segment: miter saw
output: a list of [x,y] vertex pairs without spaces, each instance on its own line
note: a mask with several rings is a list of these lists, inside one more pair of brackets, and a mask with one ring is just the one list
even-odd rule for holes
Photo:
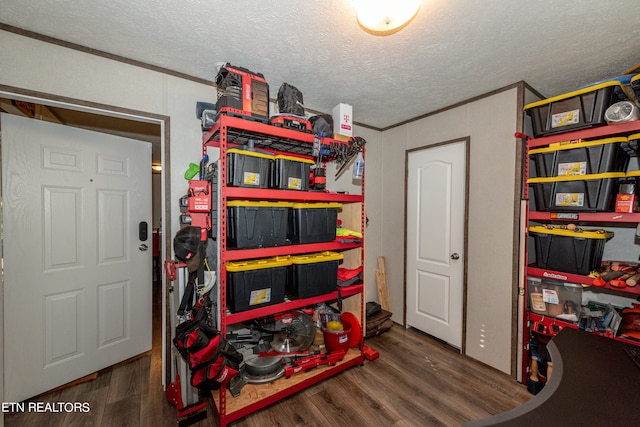
[[293,311],[275,316],[274,335],[271,344],[272,349],[279,353],[292,353],[306,350],[314,341],[315,333],[315,326],[310,316],[301,311]]
[[231,380],[229,389],[234,397],[238,396],[243,386],[249,383],[256,384],[271,382],[285,375],[285,368],[295,360],[316,355],[306,351],[314,341],[315,335],[315,326],[311,317],[302,311],[292,311],[276,315],[268,324],[254,325],[254,332],[244,336],[263,339],[266,334],[272,335],[270,343],[270,349],[265,349],[262,344],[258,344],[252,349],[250,354],[245,354],[243,364],[240,369],[240,373]]

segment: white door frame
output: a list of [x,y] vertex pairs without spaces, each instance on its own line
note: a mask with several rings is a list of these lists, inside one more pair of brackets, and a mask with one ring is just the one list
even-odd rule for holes
[[[464,228],[464,237],[463,278],[462,337],[460,353],[465,355],[466,349],[466,324],[467,310],[468,256],[468,235],[469,213],[469,186],[470,144],[470,137],[468,136],[405,150],[405,164],[404,207],[404,259],[407,260],[407,234],[408,232],[407,227],[408,183],[409,170],[408,163],[410,153],[423,150],[426,150],[454,143],[465,142],[465,197]],[[403,326],[406,327],[407,303],[407,270],[405,261],[403,268],[403,316],[404,322]]]
[[[0,85],[0,97],[8,99],[21,101],[84,112],[92,114],[119,118],[147,123],[158,124],[161,130],[160,137],[161,162],[163,166],[161,174],[161,193],[162,197],[161,204],[162,213],[161,224],[163,232],[163,240],[160,246],[160,253],[161,259],[166,259],[166,254],[171,250],[169,236],[173,235],[169,228],[171,223],[170,212],[165,201],[169,199],[170,186],[169,173],[169,117],[161,115],[75,99],[3,85]],[[162,279],[162,333],[163,338],[162,351],[162,384],[165,385],[166,374],[165,369],[167,348],[165,348],[167,334],[166,321],[166,281],[164,275],[161,275]],[[4,343],[3,328],[0,328],[0,385],[4,383]],[[4,284],[2,280],[0,294],[4,302]],[[0,303],[0,319],[4,317],[3,308],[3,303]],[[0,401],[4,401],[3,387],[0,387]],[[0,426],[4,424],[4,414],[0,419]],[[0,246],[0,255],[2,254]]]

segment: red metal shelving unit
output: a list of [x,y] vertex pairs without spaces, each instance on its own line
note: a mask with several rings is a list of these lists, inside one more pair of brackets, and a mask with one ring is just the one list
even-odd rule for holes
[[[343,210],[354,206],[352,218],[358,217],[359,224],[345,224],[347,228],[358,230],[364,234],[365,215],[364,200],[364,177],[360,188],[361,194],[354,195],[342,193],[239,188],[226,186],[227,178],[227,149],[239,145],[245,145],[251,139],[255,147],[275,153],[311,158],[315,135],[236,117],[220,115],[212,128],[203,135],[203,154],[207,154],[207,146],[217,147],[220,151],[220,162],[218,170],[220,186],[218,208],[220,213],[217,228],[220,261],[218,278],[219,288],[218,308],[220,313],[219,326],[221,333],[226,333],[227,326],[267,316],[324,302],[356,298],[355,306],[359,306],[359,316],[364,326],[364,285],[349,286],[327,294],[305,299],[297,299],[273,305],[236,313],[227,312],[226,262],[281,255],[298,254],[332,250],[349,254],[349,262],[364,266],[364,238],[359,242],[341,242],[339,238],[332,242],[312,244],[303,244],[257,249],[227,249],[226,231],[227,227],[226,209],[227,201],[240,199],[312,202],[338,202],[343,204]],[[212,392],[214,410],[220,426],[226,425],[351,367],[364,363],[363,352],[364,336],[360,335],[360,347],[349,350],[343,360],[332,366],[327,365],[266,384],[246,384],[238,397],[233,397],[229,391],[224,389]],[[344,143],[326,137],[323,142]]]
[[[640,132],[640,121],[631,122],[590,128],[540,137],[526,139],[523,172],[525,179],[523,189],[523,199],[527,201],[526,224],[526,230],[530,221],[535,221],[545,223],[581,223],[614,224],[618,225],[640,223],[640,213],[592,212],[564,212],[530,211],[528,186],[526,182],[529,171],[529,149],[547,146],[551,144],[579,140],[587,140],[615,136],[626,136]],[[522,382],[526,383],[528,375],[529,355],[530,325],[534,322],[541,322],[547,325],[557,324],[567,327],[577,328],[577,325],[550,317],[534,313],[528,309],[528,292],[525,281],[524,295],[526,300],[525,307],[524,325],[522,370],[523,374]],[[525,265],[526,276],[531,276],[591,286],[593,278],[585,276],[543,269]],[[612,287],[608,284],[599,289],[632,296],[640,295],[640,286],[620,288]],[[619,337],[609,337],[639,346],[640,342]],[[528,248],[525,242],[525,260],[528,260]]]

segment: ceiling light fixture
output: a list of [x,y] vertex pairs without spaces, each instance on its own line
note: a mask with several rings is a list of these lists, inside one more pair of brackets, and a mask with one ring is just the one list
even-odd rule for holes
[[421,0],[357,0],[357,17],[359,25],[366,31],[375,35],[388,35],[397,32],[406,26],[416,15],[420,7]]

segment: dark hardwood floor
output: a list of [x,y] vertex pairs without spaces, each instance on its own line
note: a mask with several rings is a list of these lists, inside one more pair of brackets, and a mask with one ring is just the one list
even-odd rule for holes
[[[445,344],[413,329],[405,329],[396,324],[390,331],[367,340],[366,344],[380,352],[380,358],[352,368],[232,424],[233,427],[298,426],[458,426],[469,420],[482,418],[514,408],[531,398],[525,387],[504,374],[459,354]],[[100,371],[95,380],[48,393],[31,400],[37,402],[88,402],[91,410],[86,413],[5,413],[5,425],[9,427],[18,426],[176,426],[176,408],[167,402],[161,384],[161,338],[159,314],[159,303],[154,303],[154,338],[152,351],[140,357]],[[210,412],[209,418],[194,425],[198,427],[218,425]]]

